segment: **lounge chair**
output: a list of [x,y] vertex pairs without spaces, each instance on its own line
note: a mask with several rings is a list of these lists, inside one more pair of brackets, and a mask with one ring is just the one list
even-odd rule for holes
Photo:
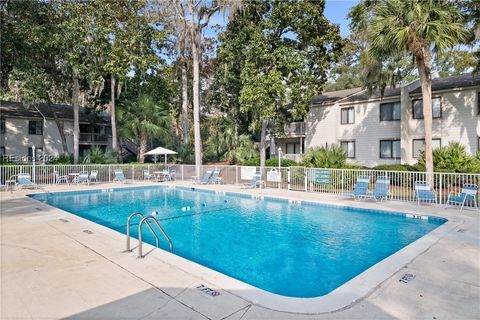
[[126,179],[124,174],[123,171],[124,170],[116,169],[114,172],[114,177],[113,181],[116,182],[125,183],[129,183],[133,180],[129,179]]
[[414,185],[415,193],[417,201],[417,205],[420,205],[420,202],[424,202],[437,203],[437,197],[436,192],[432,191],[431,187],[429,183],[424,181],[416,181]]
[[365,197],[373,198],[375,201],[379,201],[386,200],[390,194],[390,179],[387,177],[378,177],[376,180],[373,192],[368,192],[366,196]]
[[66,183],[68,186],[69,182],[69,178],[68,175],[62,175],[61,177],[57,171],[54,172],[55,178],[55,184]]
[[358,176],[357,179],[356,183],[353,188],[352,192],[346,194],[347,196],[351,196],[356,200],[361,200],[361,198],[365,198],[368,194],[368,189],[370,181],[370,177],[368,176]]
[[205,173],[204,174],[200,180],[198,176],[194,176],[193,175],[192,180],[193,183],[208,184],[209,181],[211,176],[212,176],[213,170],[214,169],[207,169]]
[[261,174],[255,174],[250,181],[251,182],[245,183],[240,187],[243,189],[254,188],[259,187],[261,188],[265,186],[265,184],[263,180],[261,178]]
[[85,183],[89,185],[90,181],[88,172],[80,172],[77,178],[77,183]]
[[176,171],[177,170],[173,169],[172,170],[171,169],[169,173],[170,179],[170,181],[172,181],[176,180]]
[[[19,173],[16,177],[17,184],[17,188],[21,189],[24,188],[39,188],[39,186],[31,181],[31,177],[29,173]],[[10,179],[11,180],[15,179],[13,175]]]
[[92,182],[97,182],[98,171],[97,170],[93,170],[90,172],[89,181]]
[[454,192],[450,192],[447,201],[445,205],[445,210],[449,204],[461,205],[460,206],[460,211],[461,211],[467,202],[473,202],[473,203],[478,210],[477,198],[478,186],[473,184],[465,184],[462,188],[460,193]]
[[148,181],[152,178],[155,178],[150,174],[149,170],[143,170],[143,179]]
[[216,169],[215,169],[210,177],[208,181],[209,184],[222,184],[223,182],[222,176],[221,178],[220,175],[220,170]]

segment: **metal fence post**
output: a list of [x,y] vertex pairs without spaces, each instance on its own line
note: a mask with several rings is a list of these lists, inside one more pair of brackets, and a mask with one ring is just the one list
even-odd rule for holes
[[134,180],[134,165],[131,165],[132,180]]
[[345,170],[341,169],[341,193],[342,197],[344,193],[344,171]]
[[291,173],[290,171],[291,167],[288,167],[287,170],[287,190],[291,190]]
[[439,204],[442,205],[443,201],[442,203],[443,195],[443,184],[442,173],[439,173],[439,180],[440,178],[439,185],[439,194],[440,198],[439,200]]
[[111,182],[111,165],[108,165],[108,181]]
[[238,185],[238,165],[236,165],[235,168],[235,184]]
[[307,171],[306,167],[303,167],[304,175],[304,180],[305,192],[309,191],[308,190],[307,172]]
[[182,163],[181,168],[181,180],[184,181],[184,166]]

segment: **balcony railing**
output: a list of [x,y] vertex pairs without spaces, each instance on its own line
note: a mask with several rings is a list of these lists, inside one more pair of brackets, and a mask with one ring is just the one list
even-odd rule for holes
[[304,136],[305,134],[305,122],[291,122],[293,123],[285,124],[284,129],[284,133],[286,137],[293,137]]
[[105,143],[109,140],[108,139],[107,135],[103,134],[93,133],[80,133],[79,140],[80,142],[97,143]]

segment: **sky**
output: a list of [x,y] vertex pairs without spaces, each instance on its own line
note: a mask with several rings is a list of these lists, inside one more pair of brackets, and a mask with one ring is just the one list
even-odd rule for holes
[[[344,37],[348,36],[350,32],[348,26],[349,22],[347,18],[348,13],[353,6],[359,2],[359,0],[326,0],[326,4],[324,14],[332,23],[339,24],[340,26],[341,35]],[[210,25],[216,25],[225,26],[228,20],[228,14],[220,12],[212,16]],[[205,32],[205,36],[213,36],[217,34],[216,30],[212,28],[208,28]]]
[[348,28],[349,20],[346,18],[351,8],[359,2],[358,0],[326,0],[326,5],[324,13],[325,15],[332,23],[339,24],[340,26],[341,36],[345,37],[349,35],[349,26]]

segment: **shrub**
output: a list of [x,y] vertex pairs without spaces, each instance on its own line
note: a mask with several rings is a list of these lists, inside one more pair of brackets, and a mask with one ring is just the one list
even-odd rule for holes
[[340,145],[336,144],[330,144],[326,143],[324,146],[316,147],[308,149],[304,157],[303,163],[306,167],[327,168],[341,168],[345,167],[346,163],[346,153]]
[[86,156],[84,158],[82,162],[85,164],[104,164],[105,162],[105,155],[102,150],[98,147],[95,146],[91,148],[89,154]]
[[[464,146],[457,142],[451,142],[446,146],[441,147],[433,150],[433,160],[434,170],[437,172],[471,172],[475,170],[477,161],[473,156],[467,153]],[[421,168],[425,168],[425,155],[423,151],[417,165]]]
[[73,164],[74,161],[73,156],[72,154],[66,154],[68,155],[62,154],[50,161],[49,160],[49,164]]
[[[260,159],[257,157],[246,160],[243,164],[243,165],[248,166],[259,166],[260,164]],[[286,159],[281,159],[281,167],[298,166],[298,163],[292,160]],[[265,162],[265,166],[268,167],[278,167],[278,159],[267,159]]]
[[401,164],[393,164],[391,165],[379,165],[372,168],[372,170],[389,171],[419,171],[417,167],[411,165]]

